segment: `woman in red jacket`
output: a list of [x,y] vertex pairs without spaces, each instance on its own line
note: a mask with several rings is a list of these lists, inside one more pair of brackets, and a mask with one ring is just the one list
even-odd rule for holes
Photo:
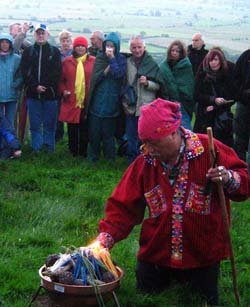
[[88,42],[85,37],[80,36],[75,38],[73,44],[73,51],[71,56],[66,58],[63,62],[63,67],[62,78],[60,84],[60,91],[62,95],[62,101],[59,119],[60,121],[67,122],[68,126],[68,139],[69,149],[73,156],[79,156],[87,157],[88,134],[87,129],[86,110],[91,76],[95,59],[96,58],[87,54]]

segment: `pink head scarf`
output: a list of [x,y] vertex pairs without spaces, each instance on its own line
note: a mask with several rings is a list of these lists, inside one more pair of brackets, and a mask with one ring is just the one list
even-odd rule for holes
[[141,114],[139,118],[138,127],[138,132],[140,140],[157,140],[169,135],[180,127],[181,122],[181,118],[180,105],[179,103],[172,102],[159,98],[146,105],[142,106],[140,110]]

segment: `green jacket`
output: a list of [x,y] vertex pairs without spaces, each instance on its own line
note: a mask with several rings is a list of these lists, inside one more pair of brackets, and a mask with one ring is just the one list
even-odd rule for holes
[[141,63],[139,66],[138,71],[137,70],[138,77],[143,76],[147,76],[147,80],[153,81],[159,84],[160,85],[160,89],[158,95],[159,96],[166,99],[168,98],[168,89],[164,81],[164,79],[160,70],[157,64],[150,54],[146,51],[145,52],[145,53]]
[[166,59],[160,63],[160,69],[162,73],[165,83],[168,89],[169,97],[170,100],[179,102],[184,108],[187,113],[192,117],[194,105],[193,93],[194,89],[194,78],[192,68],[192,66],[187,56],[175,64],[175,66],[171,69]]

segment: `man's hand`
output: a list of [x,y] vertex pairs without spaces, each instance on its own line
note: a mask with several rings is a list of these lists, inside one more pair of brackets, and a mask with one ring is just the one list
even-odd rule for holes
[[214,110],[214,106],[208,106],[206,109],[207,112],[210,112]]
[[219,166],[215,168],[210,168],[208,171],[207,175],[207,179],[211,180],[212,182],[219,183],[223,184],[223,185],[228,183],[229,177],[230,177],[229,172],[224,166]]
[[47,88],[45,86],[39,85],[38,85],[36,90],[37,90],[38,93],[42,93],[46,91]]
[[80,247],[80,251],[81,253],[86,255],[89,256],[99,252],[100,250],[104,248],[101,244],[101,242],[97,240],[95,240],[95,241],[87,246]]
[[225,99],[220,97],[216,97],[218,98],[215,98],[215,103],[219,106],[225,104]]
[[147,87],[148,85],[148,81],[146,76],[141,76],[139,79],[139,83],[144,86]]
[[104,73],[105,77],[108,73],[110,69],[110,65],[109,65],[105,68]]
[[64,98],[67,98],[70,94],[71,96],[71,92],[67,90],[64,90],[63,95]]

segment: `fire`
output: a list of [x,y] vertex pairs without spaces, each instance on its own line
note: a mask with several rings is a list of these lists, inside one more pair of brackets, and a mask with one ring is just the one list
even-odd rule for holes
[[81,247],[79,251],[83,254],[84,253],[88,255],[88,254],[92,254],[95,258],[102,262],[113,275],[117,278],[119,277],[118,272],[116,268],[111,259],[111,257],[108,249],[102,246],[100,242],[98,241],[94,241],[85,247]]

